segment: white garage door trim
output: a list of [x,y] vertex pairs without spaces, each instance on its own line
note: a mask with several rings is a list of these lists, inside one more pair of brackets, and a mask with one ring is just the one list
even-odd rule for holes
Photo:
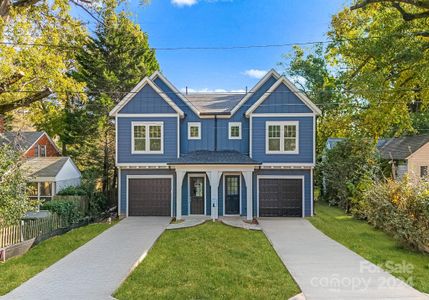
[[129,196],[128,198],[129,192],[129,180],[132,179],[153,179],[166,178],[170,179],[171,183],[170,185],[171,189],[171,212],[170,216],[173,217],[173,175],[127,175],[126,178],[127,187],[126,190],[126,204],[127,202],[126,217],[130,216],[129,215]]
[[257,200],[257,216],[259,219],[259,185],[260,179],[301,179],[302,183],[302,218],[306,217],[305,216],[305,176],[303,175],[298,175],[294,176],[290,175],[257,175],[257,196],[256,194]]

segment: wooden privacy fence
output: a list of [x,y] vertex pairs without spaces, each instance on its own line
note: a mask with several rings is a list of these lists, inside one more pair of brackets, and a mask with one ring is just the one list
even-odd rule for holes
[[7,227],[3,228],[0,228],[0,248],[4,248],[8,246],[16,244],[30,239],[35,238],[41,235],[49,233],[57,229],[66,227],[69,225],[66,220],[60,217],[56,214],[53,214],[48,217],[39,219],[34,219],[22,220],[20,224]]

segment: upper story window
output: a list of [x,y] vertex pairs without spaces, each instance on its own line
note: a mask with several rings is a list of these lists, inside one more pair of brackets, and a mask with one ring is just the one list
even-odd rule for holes
[[266,122],[266,154],[295,154],[299,153],[299,130],[297,121],[283,121],[279,122]]
[[201,123],[199,122],[189,122],[188,125],[188,139],[193,140],[200,140],[201,138]]
[[132,153],[137,154],[163,154],[163,122],[132,122]]
[[34,148],[34,156],[37,157],[46,157],[47,153],[46,149],[46,145],[41,145],[37,144]]
[[47,152],[46,149],[47,151],[46,145],[39,145],[40,149],[39,152],[41,157],[45,157],[47,156]]
[[229,125],[229,139],[241,139],[242,137],[241,123],[239,122],[230,122]]

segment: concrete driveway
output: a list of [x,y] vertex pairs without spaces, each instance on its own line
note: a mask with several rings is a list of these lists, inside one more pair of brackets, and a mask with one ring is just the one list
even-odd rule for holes
[[261,227],[285,265],[301,289],[307,300],[316,299],[401,299],[429,299],[429,298],[358,255],[325,235],[315,228],[311,223],[304,219],[293,218],[267,219],[263,218],[259,220]]
[[168,225],[171,219],[167,217],[130,217],[125,219],[68,255],[56,263],[29,280],[2,298],[3,299],[81,299],[111,299],[110,295],[115,291],[132,270],[146,255],[149,250]]

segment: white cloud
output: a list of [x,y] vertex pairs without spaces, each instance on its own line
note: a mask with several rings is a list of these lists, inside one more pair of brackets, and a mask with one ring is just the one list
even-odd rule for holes
[[191,6],[197,4],[198,0],[171,0],[171,3],[174,5],[182,7],[183,6]]
[[256,79],[260,79],[267,74],[268,71],[264,70],[254,69],[250,69],[245,71],[244,70],[243,74],[249,77],[256,78]]

